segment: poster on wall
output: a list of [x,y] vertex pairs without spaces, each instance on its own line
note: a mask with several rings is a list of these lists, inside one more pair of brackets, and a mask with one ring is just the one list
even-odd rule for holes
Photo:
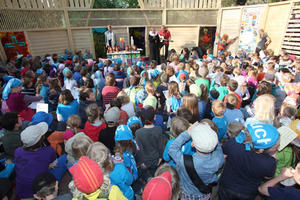
[[243,50],[249,53],[254,51],[256,46],[257,40],[259,21],[259,20],[263,10],[263,6],[259,8],[244,8],[244,10],[242,14],[242,18],[241,25],[240,34],[239,41],[240,39],[239,48],[241,50]]
[[1,43],[4,49],[7,59],[14,60],[16,59],[17,55],[21,54],[25,56],[29,54],[30,54],[29,51],[25,37],[24,32],[0,32],[0,35]]
[[199,41],[199,46],[204,53],[206,54],[206,50],[209,49],[211,49],[213,53],[214,41],[215,41],[216,27],[202,27],[200,28]]

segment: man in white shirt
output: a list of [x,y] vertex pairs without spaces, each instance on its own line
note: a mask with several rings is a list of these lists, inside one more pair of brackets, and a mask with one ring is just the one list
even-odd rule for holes
[[109,47],[114,47],[118,44],[116,44],[117,39],[116,41],[116,36],[112,30],[112,29],[111,25],[108,25],[107,28],[109,30],[105,32],[105,40],[106,48]]

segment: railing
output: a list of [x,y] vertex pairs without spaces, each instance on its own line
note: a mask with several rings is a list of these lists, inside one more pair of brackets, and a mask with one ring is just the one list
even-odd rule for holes
[[92,0],[0,0],[0,8],[6,8],[35,9],[44,9],[63,8],[67,7],[74,8],[91,8],[94,1]]
[[202,9],[213,8],[220,8],[221,6],[221,0],[139,0],[140,6],[142,8],[180,8],[198,8]]

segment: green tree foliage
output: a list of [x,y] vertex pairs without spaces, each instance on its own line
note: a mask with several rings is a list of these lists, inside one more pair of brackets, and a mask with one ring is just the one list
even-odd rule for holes
[[139,8],[138,0],[95,0],[93,8]]

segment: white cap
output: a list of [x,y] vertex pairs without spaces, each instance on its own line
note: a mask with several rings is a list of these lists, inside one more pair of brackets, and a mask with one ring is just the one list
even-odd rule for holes
[[199,124],[199,125],[192,129],[191,132],[191,137],[193,141],[195,148],[199,151],[205,153],[209,153],[213,151],[214,150],[218,143],[218,138],[216,132],[213,130],[211,128],[208,124]]
[[41,122],[35,125],[32,125],[28,127],[21,132],[21,140],[23,143],[24,147],[30,147],[36,144],[41,138],[48,130],[48,124],[45,122]]

